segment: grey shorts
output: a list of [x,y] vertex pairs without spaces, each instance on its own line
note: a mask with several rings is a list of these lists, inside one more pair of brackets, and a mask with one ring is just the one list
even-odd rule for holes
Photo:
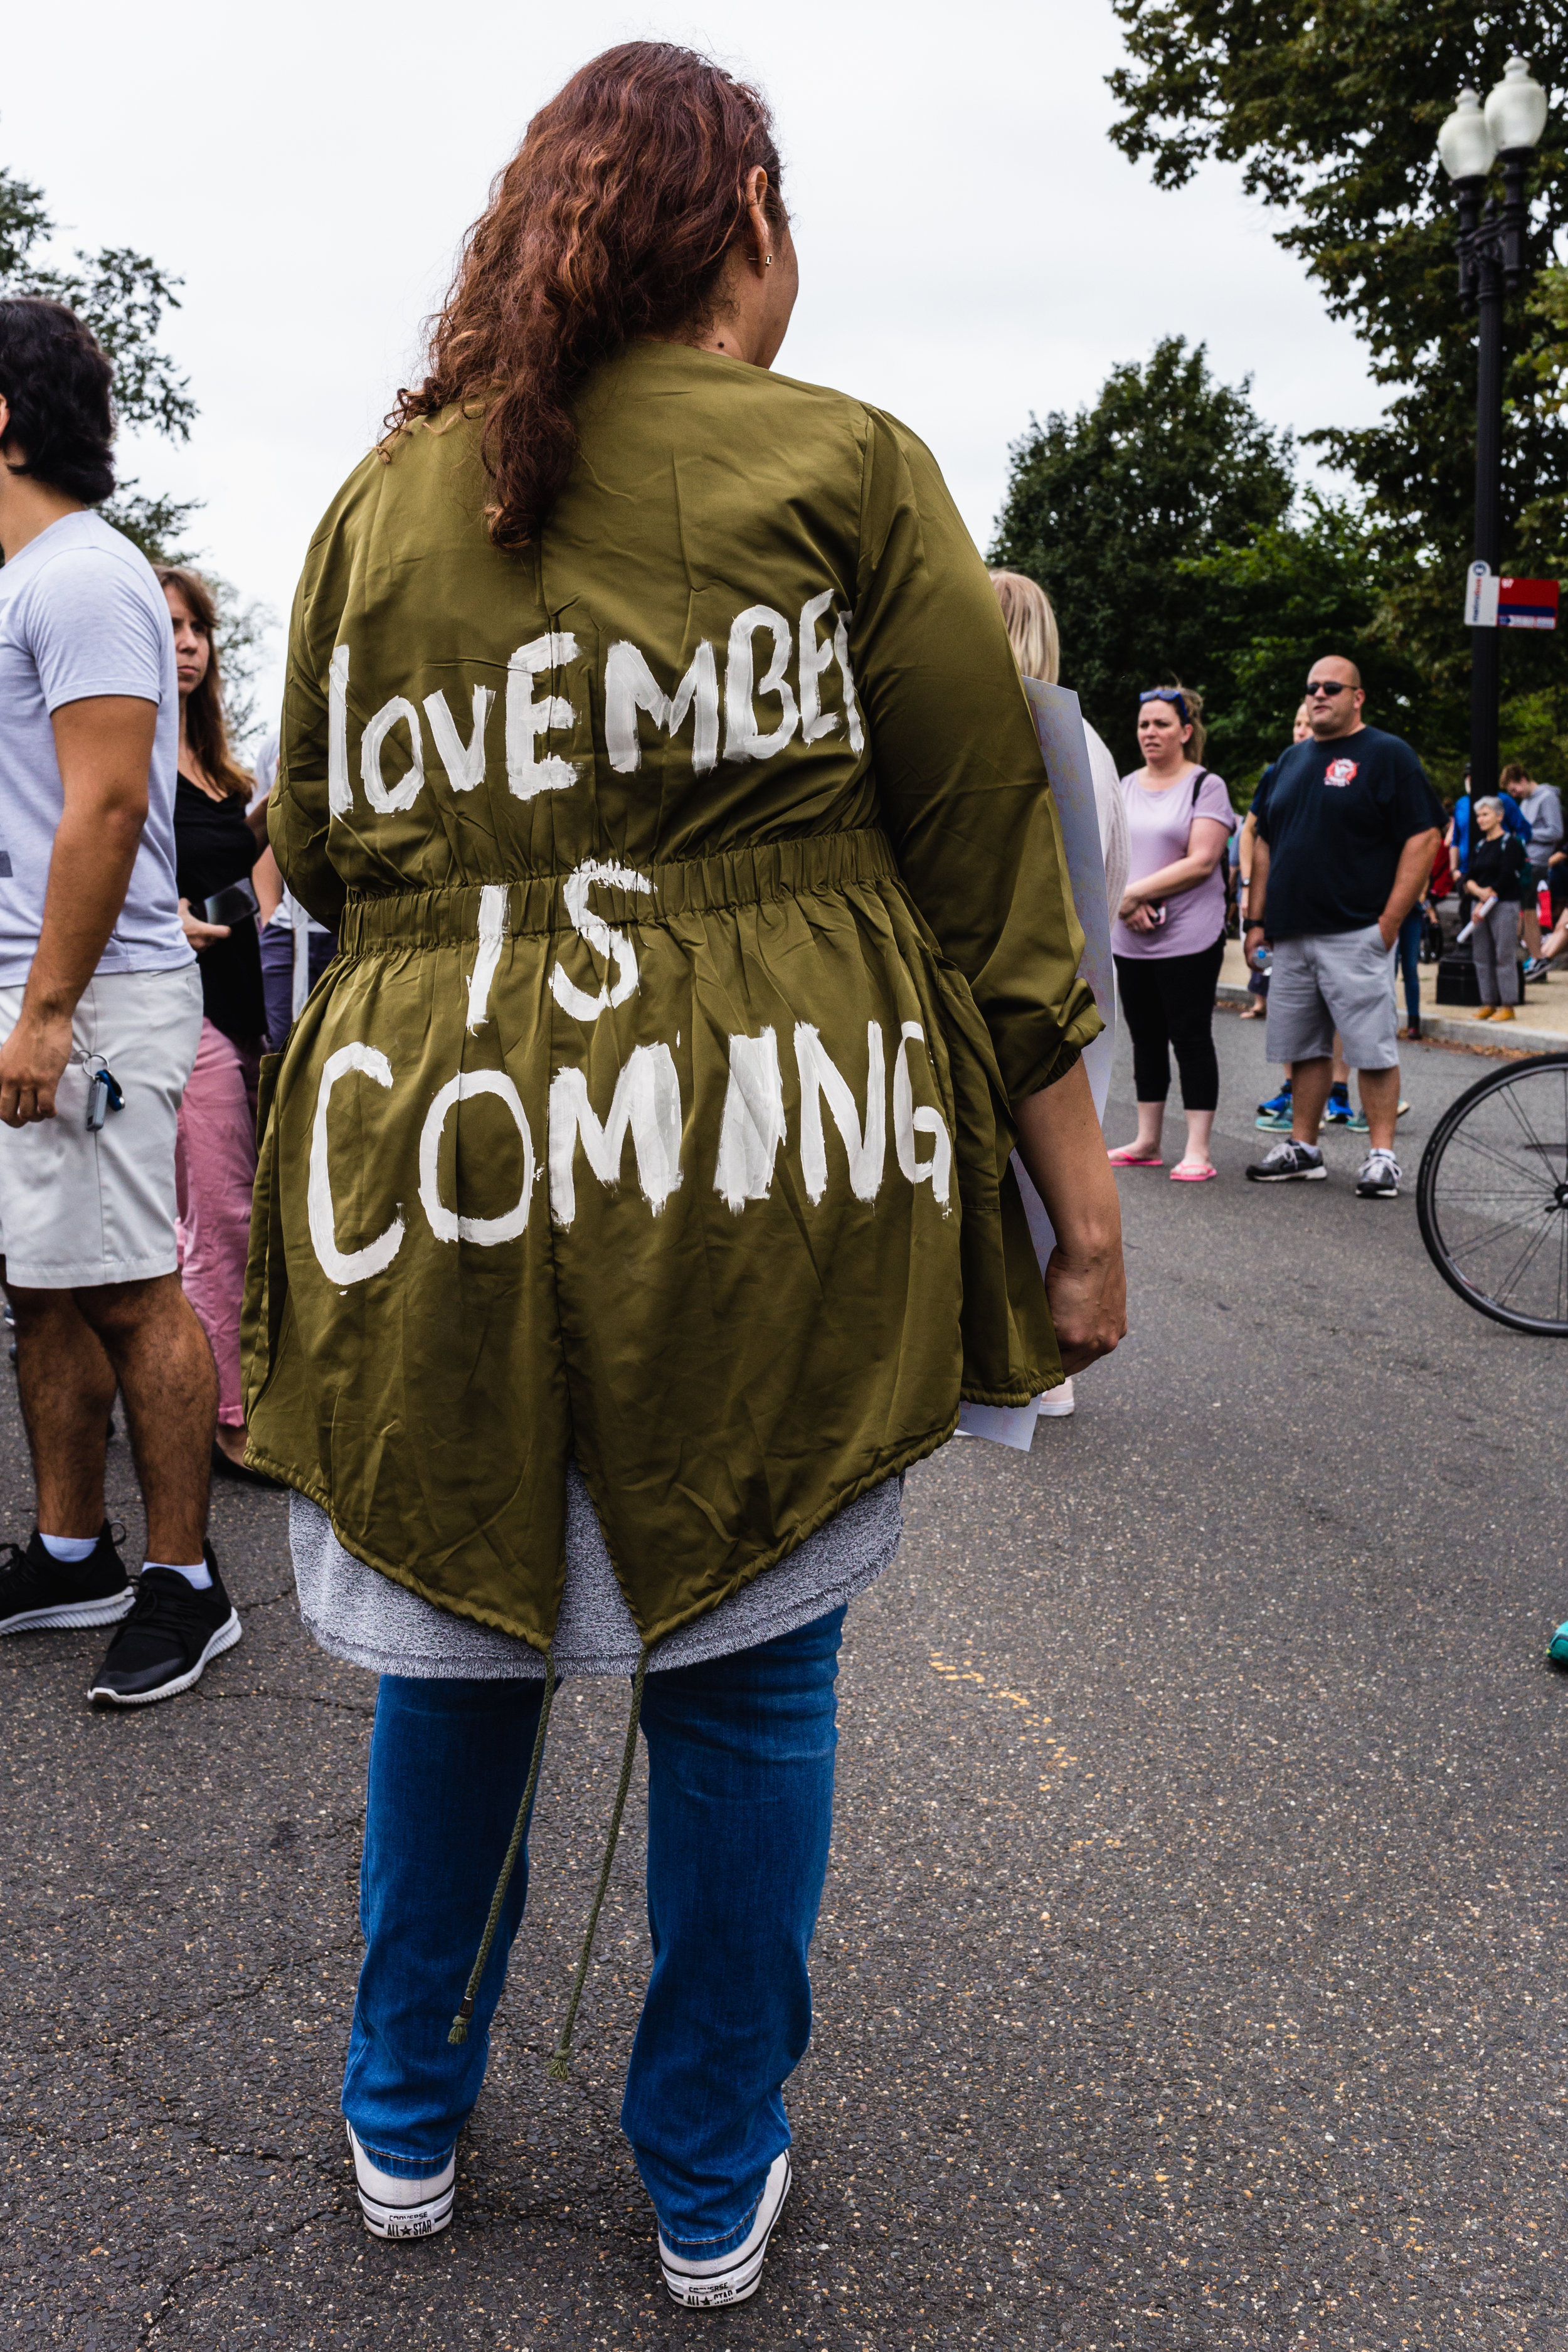
[[[174,1154],[177,1114],[202,1030],[202,984],[195,961],[172,971],[94,977],[79,1000],[73,1021],[73,1055],[58,1087],[56,1118],[17,1129],[0,1127],[0,1250],[9,1284],[22,1288],[65,1289],[144,1280],[176,1272]],[[100,1055],[124,1091],[124,1108],[108,1114],[102,1129],[88,1129],[89,1064]],[[8,1036],[21,1010],[22,986],[0,986],[0,1037]]]
[[1271,1062],[1289,1063],[1330,1056],[1337,1030],[1346,1062],[1357,1071],[1397,1067],[1396,1012],[1388,949],[1376,924],[1353,931],[1289,939],[1274,943],[1268,1003],[1267,1055]]

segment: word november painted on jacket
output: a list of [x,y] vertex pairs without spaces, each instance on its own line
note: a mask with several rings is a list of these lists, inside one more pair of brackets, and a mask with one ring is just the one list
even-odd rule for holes
[[[735,762],[771,758],[795,738],[813,744],[845,725],[851,751],[858,757],[866,740],[853,682],[846,614],[834,608],[831,588],[806,601],[800,613],[798,636],[783,613],[759,602],[739,613],[730,627],[722,696],[722,757]],[[605,744],[610,767],[618,773],[636,772],[642,758],[639,712],[672,740],[691,721],[693,772],[710,772],[721,757],[721,688],[716,648],[704,639],[672,692],[665,693],[640,648],[624,639],[609,646],[603,680]],[[578,640],[569,632],[548,632],[517,649],[509,661],[503,719],[508,789],[522,802],[578,782],[576,764],[539,749],[542,737],[574,730],[578,713],[569,697],[553,690],[536,696],[536,684],[581,658]],[[360,779],[366,802],[380,814],[396,814],[410,809],[426,782],[420,709],[406,696],[394,695],[366,722],[360,746]],[[497,696],[494,688],[475,686],[466,740],[441,689],[424,698],[423,713],[437,757],[454,793],[475,791],[486,775],[487,731]],[[349,646],[336,646],[329,667],[328,800],[331,814],[346,818],[354,807],[349,755]],[[399,727],[406,730],[412,764],[390,783],[384,768],[389,740]],[[823,680],[837,663],[843,687],[843,712],[823,709]],[[777,699],[778,723],[765,728],[759,722],[756,703]],[[772,642],[761,677],[757,677],[754,641],[764,631]]]
[[[437,1240],[493,1247],[523,1236],[540,1170],[531,1125],[516,1086],[503,1070],[461,1072],[438,1089],[425,1113],[417,1152],[419,1204]],[[640,1192],[656,1216],[680,1184],[683,1118],[679,1073],[668,1045],[661,1043],[635,1047],[618,1072],[606,1117],[597,1117],[582,1067],[559,1070],[549,1089],[546,1152],[550,1209],[554,1223],[569,1228],[575,1217],[577,1155],[606,1190],[618,1186],[629,1136]],[[852,1193],[868,1205],[878,1197],[886,1167],[886,1054],[881,1026],[869,1021],[864,1118],[852,1088],[809,1024],[795,1024],[794,1045],[800,1092],[799,1150],[803,1186],[812,1205],[821,1202],[829,1184],[823,1103],[844,1146]],[[732,1034],[712,1185],[734,1214],[769,1195],[788,1129],[776,1034],[765,1027],[759,1035]],[[354,1073],[391,1090],[395,1075],[380,1049],[354,1042],[333,1050],[322,1066],[312,1127],[307,1193],[309,1228],[318,1260],[329,1279],[345,1286],[385,1272],[399,1253],[406,1230],[401,1210],[374,1241],[349,1252],[339,1247],[331,1185],[328,1119],[333,1088]],[[458,1105],[487,1094],[501,1101],[517,1128],[523,1159],[518,1199],[504,1214],[487,1218],[463,1217],[440,1197],[439,1155],[447,1121]],[[926,1042],[921,1023],[902,1023],[892,1063],[892,1132],[898,1170],[911,1186],[928,1182],[945,1216],[949,1212],[952,1150],[945,1122],[934,1106],[915,1106],[907,1048]],[[930,1157],[918,1157],[917,1138],[931,1140]]]

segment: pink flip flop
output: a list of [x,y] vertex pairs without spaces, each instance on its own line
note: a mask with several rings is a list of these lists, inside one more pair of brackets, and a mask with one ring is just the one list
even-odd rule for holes
[[1159,1168],[1164,1164],[1161,1155],[1143,1156],[1137,1153],[1134,1146],[1129,1145],[1108,1150],[1108,1157],[1111,1165],[1117,1167],[1147,1167]]
[[1198,1169],[1179,1164],[1172,1170],[1170,1181],[1186,1182],[1202,1182],[1217,1178],[1217,1170],[1211,1164],[1206,1164]]

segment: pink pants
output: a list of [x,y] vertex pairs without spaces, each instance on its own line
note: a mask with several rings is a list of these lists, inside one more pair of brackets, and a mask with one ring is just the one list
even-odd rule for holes
[[184,1288],[211,1345],[219,1375],[219,1421],[232,1427],[244,1426],[240,1370],[240,1322],[257,1157],[254,1132],[258,1060],[204,1018],[196,1056],[178,1115],[175,1160],[179,1263]]

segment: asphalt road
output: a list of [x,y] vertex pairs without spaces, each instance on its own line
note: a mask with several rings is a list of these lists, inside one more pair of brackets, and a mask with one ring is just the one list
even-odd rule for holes
[[[1334,1140],[1329,1184],[1259,1192],[1239,1181],[1267,1073],[1257,1030],[1222,1016],[1221,1183],[1184,1189],[1149,1172],[1124,1175],[1134,1331],[1026,1457],[960,1442],[910,1476],[906,1547],[847,1631],[837,1842],[816,1950],[817,2038],[791,2090],[800,2182],[754,2303],[724,2315],[675,2314],[658,2289],[650,2219],[615,2117],[647,1958],[632,1811],[566,2085],[543,2076],[608,1813],[626,1705],[621,1689],[565,1685],[541,1792],[535,1889],[446,2237],[398,2249],[368,2241],[354,2209],[335,2099],[358,1951],[354,1895],[372,1684],[311,1650],[294,1614],[279,1501],[224,1493],[215,1529],[247,1632],[191,1696],[121,1719],[94,1717],[81,1696],[101,1637],[25,1636],[0,1644],[5,1805],[0,1811],[0,2315],[16,2346],[524,2347],[1568,2347],[1562,2206],[1568,2092],[1561,1918],[1568,1852],[1561,1797],[1568,1693],[1542,1654],[1568,1596],[1560,1535],[1562,1358],[1475,1318],[1428,1269],[1410,1206],[1353,1198],[1354,1144]],[[1481,1066],[1435,1046],[1410,1056],[1407,1173],[1431,1117]],[[25,1537],[30,1510],[12,1391],[0,1377],[5,1532]],[[119,1512],[139,1531],[129,1465],[118,1461]]]

